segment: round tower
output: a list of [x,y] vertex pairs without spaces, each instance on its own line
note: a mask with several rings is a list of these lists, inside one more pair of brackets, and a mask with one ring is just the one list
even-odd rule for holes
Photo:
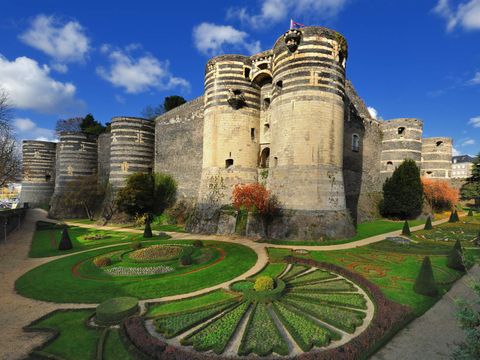
[[155,122],[144,118],[128,117],[113,117],[111,123],[110,167],[109,179],[113,189],[119,189],[125,185],[125,179],[130,175],[137,172],[146,173],[151,173],[153,170],[155,137]]
[[406,118],[400,118],[381,122],[381,129],[383,134],[381,160],[381,174],[383,179],[389,177],[398,166],[406,159],[411,159],[415,161],[419,167],[421,166],[422,146],[423,123],[420,119]]
[[77,210],[70,206],[65,206],[63,199],[67,196],[70,189],[69,185],[84,178],[92,176],[97,173],[97,138],[80,132],[63,132],[60,136],[57,153],[57,174],[55,184],[55,188],[51,203],[50,216],[55,217],[73,217],[83,215],[83,210],[80,206]]
[[20,203],[29,203],[30,207],[41,205],[49,204],[55,187],[55,175],[56,143],[51,142],[28,140],[24,140],[22,147],[23,161],[22,184],[22,188],[20,196]]
[[421,165],[422,167],[422,176],[433,178],[447,179],[451,177],[452,159],[452,139],[444,137],[436,137],[432,138],[422,138],[422,161]]
[[199,194],[199,203],[215,203],[219,205],[230,204],[232,189],[235,184],[256,182],[259,147],[259,137],[260,89],[258,85],[251,83],[252,60],[248,57],[240,55],[222,55],[208,61],[205,71],[205,97],[204,120],[203,155],[202,177]]
[[343,178],[343,137],[345,86],[345,69],[347,54],[347,44],[345,38],[335,31],[321,27],[306,27],[301,29],[292,29],[277,40],[273,49],[273,94],[271,102],[271,145],[268,184],[271,191],[278,197],[284,208],[296,210],[298,222],[303,223],[307,222],[318,228],[308,237],[339,237],[351,235],[354,230],[346,207]]

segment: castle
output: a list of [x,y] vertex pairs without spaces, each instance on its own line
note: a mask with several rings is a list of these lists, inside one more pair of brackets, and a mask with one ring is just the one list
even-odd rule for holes
[[[109,181],[114,189],[122,186],[126,177],[134,172],[162,172],[171,174],[178,182],[178,200],[196,204],[189,227],[191,231],[217,233],[234,232],[235,219],[231,212],[220,210],[230,203],[233,186],[240,183],[262,182],[279,200],[284,211],[271,225],[270,236],[281,238],[341,238],[354,234],[354,224],[375,217],[384,181],[404,159],[414,159],[425,177],[448,179],[451,175],[452,140],[448,138],[422,138],[423,124],[419,119],[376,120],[372,117],[351,83],[345,77],[348,48],[346,39],[335,31],[322,27],[306,27],[288,31],[277,40],[272,49],[251,56],[223,55],[210,59],[205,66],[205,94],[158,117],[153,121],[130,117],[116,117],[112,119],[110,132],[93,139],[84,134],[63,133],[58,144],[39,141],[25,141],[23,145],[24,171],[21,201],[33,204],[50,203],[50,215],[57,217],[68,216],[56,200],[65,193],[65,183],[97,173],[100,181]],[[259,231],[254,219],[250,217],[246,233],[254,235]]]

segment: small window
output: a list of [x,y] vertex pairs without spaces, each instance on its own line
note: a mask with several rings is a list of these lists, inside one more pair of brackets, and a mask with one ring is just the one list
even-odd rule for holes
[[250,79],[250,75],[251,69],[247,67],[245,67],[244,70],[244,75],[246,79]]
[[50,174],[46,174],[45,176],[45,180],[46,182],[50,182],[51,178],[51,175]]
[[428,171],[426,172],[427,176],[428,177],[432,177],[433,172],[432,171]]
[[269,166],[270,149],[267,147],[262,150],[260,158],[260,167],[263,168],[268,168]]
[[271,103],[271,99],[269,98],[265,98],[263,102],[264,108],[265,110],[269,108]]
[[268,133],[269,129],[270,129],[270,125],[267,123],[265,124],[264,125],[264,133]]
[[352,151],[357,152],[360,150],[360,138],[358,134],[353,134],[352,137]]
[[388,161],[386,165],[387,165],[387,171],[393,171],[393,163],[390,161]]
[[227,159],[225,163],[225,168],[229,168],[234,165],[234,160],[232,159]]
[[251,128],[251,140],[254,141],[255,141],[256,135],[256,133],[255,128]]
[[443,144],[443,141],[437,141],[436,144],[437,147],[439,147],[443,146],[444,142]]
[[274,157],[274,166],[276,167],[278,164],[278,157]]
[[283,87],[283,81],[281,80],[279,81],[277,81],[276,86],[278,90],[281,90]]
[[264,70],[268,69],[268,64],[266,63],[262,63],[257,66],[257,67],[262,70]]
[[400,127],[397,129],[398,135],[404,136],[405,134],[405,127]]

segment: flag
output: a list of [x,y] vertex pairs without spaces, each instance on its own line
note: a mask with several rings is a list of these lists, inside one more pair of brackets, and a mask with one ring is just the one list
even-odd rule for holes
[[305,27],[306,26],[297,22],[293,21],[293,19],[291,19],[290,22],[290,29],[301,28],[301,27]]

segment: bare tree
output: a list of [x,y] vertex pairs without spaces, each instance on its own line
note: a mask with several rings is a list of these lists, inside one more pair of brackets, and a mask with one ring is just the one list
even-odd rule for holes
[[0,88],[0,189],[9,183],[17,180],[19,177],[21,169],[21,159],[17,143],[13,135],[13,131],[10,124],[12,111],[7,92],[2,88]]
[[68,183],[65,187],[65,196],[63,197],[64,205],[69,207],[78,208],[83,208],[87,216],[90,220],[94,220],[94,213],[100,204],[105,194],[105,186],[98,183],[98,178],[96,174],[84,177]]

